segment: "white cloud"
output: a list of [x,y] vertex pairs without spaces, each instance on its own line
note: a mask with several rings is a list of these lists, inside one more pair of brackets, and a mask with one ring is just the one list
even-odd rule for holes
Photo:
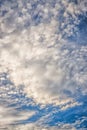
[[87,1],[85,0],[78,0],[78,4],[79,8],[82,12],[86,12],[87,10]]
[[[54,46],[50,48],[48,48],[49,43],[52,42],[50,38],[50,35],[52,35],[52,32],[48,29],[51,27],[52,29],[52,26],[48,26],[50,27],[44,31],[44,32],[49,35],[46,35],[48,44],[43,43],[39,43],[37,38],[39,38],[37,36],[39,36],[38,32],[35,30],[38,30],[39,26],[33,29],[33,32],[31,29],[30,33],[34,36],[31,36],[31,40],[28,36],[28,32],[25,33],[24,36],[22,35],[21,34],[19,38],[17,38],[13,35],[11,38],[11,34],[9,37],[8,44],[9,48],[1,48],[1,54],[0,58],[2,66],[1,69],[2,71],[2,68],[7,68],[9,71],[11,80],[13,81],[15,85],[25,84],[25,88],[24,88],[26,95],[33,98],[39,103],[53,103],[56,101],[57,104],[60,97],[63,99],[66,100],[64,95],[61,96],[63,89],[68,89],[66,88],[70,86],[65,85],[69,82],[70,82],[70,77],[68,81],[67,78],[68,76],[69,78],[69,73],[71,73],[66,71],[71,71],[70,68],[65,68],[60,66],[65,66],[61,63],[63,59],[64,60],[63,56],[62,56],[64,52],[60,50],[62,45],[58,45],[57,47]],[[73,67],[79,67],[77,66],[79,65],[75,59],[74,63],[69,63],[74,61],[73,60],[69,60],[69,57],[66,57],[65,59],[67,63]],[[80,52],[75,52],[75,50],[74,49],[73,53],[79,55]],[[79,72],[79,68],[76,68],[77,73],[80,77]],[[73,91],[69,89],[74,89],[72,88],[67,88],[71,91]],[[17,40],[14,42],[13,38],[14,39]],[[24,37],[23,40],[22,39],[21,41],[22,37]],[[81,59],[79,62],[81,63]],[[84,79],[83,77],[83,81],[84,83]],[[31,33],[35,32],[34,33],[34,34]],[[27,40],[26,38],[27,36]]]
[[0,128],[8,127],[9,125],[17,123],[21,121],[29,119],[31,116],[35,114],[35,111],[19,111],[15,109],[17,108],[13,108],[5,106],[0,106]]
[[64,111],[70,108],[71,108],[82,105],[82,103],[74,102],[70,102],[60,107],[61,110]]
[[69,123],[65,124],[60,124],[59,126],[55,126],[49,127],[39,126],[35,123],[32,123],[28,125],[23,125],[15,126],[14,128],[12,127],[8,128],[9,130],[13,129],[14,130],[22,130],[20,129],[26,130],[30,130],[28,129],[33,130],[64,130],[68,129],[72,130],[76,130],[76,127],[75,129],[74,124],[67,124]]
[[[8,14],[5,18],[4,15],[1,20],[1,32],[5,33],[1,39],[0,42],[0,72],[4,72],[8,71],[10,76],[11,81],[13,82],[15,86],[18,86],[22,84],[26,87],[24,87],[24,92],[28,97],[32,97],[37,103],[46,104],[51,103],[59,105],[61,104],[65,104],[70,102],[72,103],[74,99],[69,94],[73,95],[74,93],[78,94],[78,90],[81,86],[82,84],[82,92],[83,94],[86,89],[86,77],[87,73],[85,65],[86,66],[87,64],[85,58],[84,60],[84,55],[86,55],[87,48],[85,47],[79,46],[74,43],[69,43],[65,40],[63,39],[63,35],[65,34],[69,35],[73,34],[73,29],[75,29],[76,22],[79,23],[79,22],[75,14],[78,14],[77,11],[81,12],[75,4],[71,2],[71,3],[66,2],[63,0],[63,2],[59,2],[59,4],[55,4],[55,10],[49,3],[46,3],[45,8],[45,10],[43,5],[37,5],[40,7],[35,10],[35,14],[42,12],[42,16],[43,16],[45,20],[41,22],[36,26],[32,26],[32,23],[35,22],[35,19],[31,18],[33,14],[30,15],[28,11],[28,7],[31,8],[31,3],[27,4],[23,2],[19,1],[18,4],[17,13],[15,10],[11,10],[11,8],[12,4],[7,4],[9,9]],[[74,26],[69,24],[70,20],[71,20],[69,17],[69,13],[73,16],[71,17],[74,22]],[[65,19],[64,20],[63,24],[60,24],[61,21],[57,21],[57,16],[60,20],[60,16]],[[31,26],[24,27],[24,25],[27,21],[31,21]],[[64,10],[65,8],[64,13],[60,15],[61,6],[62,3]],[[63,31],[60,32],[60,26],[66,26]],[[49,22],[45,21],[46,16],[50,19]],[[21,11],[22,15],[23,16],[19,17],[19,13]],[[85,69],[82,73],[81,69]],[[47,10],[50,9],[50,12]],[[79,83],[79,88],[78,86]]]
[[[17,103],[17,108],[25,104],[28,106],[30,102],[25,99],[23,100],[16,97],[12,100],[12,95],[19,95],[19,89],[20,85],[24,85],[23,86],[22,94],[25,94],[26,98],[28,97],[33,99],[36,104],[40,103],[42,107],[49,104],[59,105],[59,110],[63,111],[68,109],[82,104],[77,102],[75,98],[80,96],[78,90],[80,90],[81,94],[86,95],[87,93],[87,85],[86,81],[87,77],[87,64],[86,60],[87,56],[87,46],[81,45],[83,44],[79,45],[74,42],[69,43],[65,38],[69,37],[74,35],[74,31],[78,32],[76,25],[78,25],[80,21],[77,16],[82,13],[86,12],[86,7],[84,5],[85,0],[80,2],[79,0],[77,5],[73,2],[63,0],[55,1],[55,3],[51,3],[54,1],[48,1],[42,5],[38,3],[36,8],[31,6],[38,0],[26,1],[23,0],[12,3],[8,1],[1,6],[1,11],[5,10],[7,11],[6,15],[0,15],[0,74],[6,72],[8,76],[8,80],[10,80],[13,85],[9,84],[6,86],[4,85],[0,86],[0,96],[1,100],[0,113],[0,128],[5,128],[11,130],[22,130],[20,129],[27,130],[64,130],[68,129],[75,130],[75,126],[79,121],[74,124],[60,124],[56,127],[45,127],[41,126],[46,118],[46,122],[49,116],[40,118],[36,123],[29,123],[29,125],[19,125],[14,127],[10,125],[27,119],[34,115],[36,111],[17,111],[17,109],[13,107],[13,108],[2,105],[3,99],[7,101],[7,104]],[[1,75],[0,80],[3,85],[5,79]],[[76,97],[73,96],[76,95]]]
[[[26,30],[21,33],[20,34],[18,38],[16,34],[13,34],[7,37],[7,40],[5,44],[5,39],[2,40],[1,47],[1,54],[0,59],[1,63],[1,67],[0,71],[2,71],[7,68],[9,72],[10,78],[13,83],[17,86],[21,84],[25,85],[24,91],[28,97],[32,97],[36,102],[41,103],[46,103],[44,104],[51,103],[55,103],[59,105],[59,104],[69,102],[73,102],[73,99],[69,98],[63,91],[67,90],[72,93],[76,92],[76,87],[72,85],[74,81],[77,87],[78,82],[79,83],[84,85],[86,81],[85,80],[85,76],[86,74],[85,67],[83,72],[81,72],[81,66],[82,68],[86,65],[86,61],[83,58],[84,53],[86,49],[84,48],[77,48],[73,47],[76,45],[72,45],[70,48],[68,43],[64,41],[62,43],[58,42],[58,46],[57,44],[54,35],[55,35],[54,31],[56,26],[56,22],[54,21],[48,25],[47,23],[46,27],[44,24],[33,27],[28,31],[26,31]],[[40,42],[39,39],[42,36],[40,35],[44,35],[43,43]],[[73,49],[71,53],[70,54],[69,49]],[[63,47],[64,46],[68,49],[62,49]],[[70,77],[71,74],[74,77]],[[73,69],[73,73],[72,71],[71,69]],[[76,79],[77,74],[78,76]],[[80,77],[78,80],[79,75]],[[49,44],[51,43],[52,45]]]

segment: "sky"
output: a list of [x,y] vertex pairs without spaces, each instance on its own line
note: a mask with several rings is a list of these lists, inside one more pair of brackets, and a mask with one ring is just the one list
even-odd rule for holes
[[0,129],[11,130],[75,130],[86,130],[87,128],[87,71],[87,0],[17,0],[0,0]]

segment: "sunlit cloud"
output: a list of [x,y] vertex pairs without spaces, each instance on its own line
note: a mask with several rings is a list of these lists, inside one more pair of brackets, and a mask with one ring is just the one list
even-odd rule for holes
[[31,116],[35,114],[35,112],[33,111],[22,111],[24,110],[20,111],[19,111],[14,108],[3,106],[1,106],[0,109],[0,128],[5,127],[7,127],[12,124],[18,123],[24,120],[26,120],[31,117]]
[[[25,99],[32,99],[33,103],[30,104],[40,105],[40,107],[44,107],[48,105],[58,106],[60,111],[65,111],[72,108],[82,105],[82,102],[77,101],[81,94],[83,96],[87,94],[87,63],[87,46],[81,44],[79,38],[80,35],[79,32],[80,17],[83,13],[85,17],[87,9],[86,5],[86,0],[82,0],[72,1],[66,0],[52,1],[54,0],[43,2],[45,1],[32,0],[22,1],[24,0],[19,1],[15,1],[9,2],[11,1],[5,1],[1,3],[0,24],[0,75],[1,73],[0,80],[0,89],[1,93],[0,94],[1,100],[5,100],[6,104],[12,105],[13,100],[11,95],[15,95],[14,101],[18,108],[19,98],[17,98],[17,94],[24,96]],[[20,121],[25,120],[32,116],[36,112],[22,111],[17,111],[15,107],[8,107],[2,105],[0,108],[0,124],[1,126],[13,124]],[[35,130],[38,129],[56,130],[56,127],[50,128],[39,128],[37,124],[32,124],[29,126],[25,125],[22,129],[34,129],[33,125],[36,125]],[[60,127],[60,129],[65,128],[70,128],[70,124],[67,124]],[[24,104],[29,105],[29,101],[21,101],[24,103],[19,104],[19,106]],[[2,75],[3,73],[7,74],[6,78]],[[21,85],[22,86],[21,93],[20,91]],[[73,129],[75,129],[73,125]]]

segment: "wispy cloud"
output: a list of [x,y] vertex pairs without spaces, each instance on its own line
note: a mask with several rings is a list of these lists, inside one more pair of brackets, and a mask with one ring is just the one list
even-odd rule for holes
[[21,110],[23,111],[19,111],[15,108],[11,107],[1,106],[0,109],[0,128],[7,127],[12,124],[16,124],[24,120],[27,120],[28,119],[35,114],[35,111],[25,111]]

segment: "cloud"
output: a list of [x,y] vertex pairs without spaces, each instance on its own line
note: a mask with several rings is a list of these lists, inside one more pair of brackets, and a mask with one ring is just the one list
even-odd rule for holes
[[75,102],[71,102],[69,103],[68,103],[64,105],[62,105],[60,109],[63,111],[64,111],[71,108],[82,105],[82,103]]
[[[21,0],[22,1],[14,1],[14,3],[9,2],[5,2],[1,5],[0,24],[0,75],[1,73],[0,82],[0,93],[1,101],[2,103],[4,99],[8,104],[12,105],[13,101],[16,105],[17,109],[18,107],[18,102],[20,107],[25,104],[27,105],[31,102],[26,101],[27,97],[32,99],[35,104],[39,104],[45,106],[51,104],[59,106],[60,111],[64,111],[70,108],[82,105],[76,100],[82,95],[87,95],[87,85],[86,81],[87,77],[87,47],[81,44],[77,44],[77,41],[69,41],[68,38],[72,36],[72,37],[76,37],[79,32],[78,27],[80,20],[78,16],[83,13],[86,12],[86,8],[83,8],[83,1],[81,6],[78,0],[78,4],[71,2],[63,0],[55,1],[53,4],[53,0],[47,2],[37,1],[29,0],[25,1]],[[29,111],[19,111],[14,108],[5,106],[4,107],[1,102],[0,112],[0,127],[8,126],[8,125],[20,122],[29,118],[36,113],[35,112]],[[75,129],[75,125],[69,126],[72,124],[63,124],[57,127],[45,128],[42,126],[37,126],[39,125],[34,123],[27,125],[13,127],[9,126],[8,129],[26,129],[24,130],[30,129],[41,130],[71,129]],[[24,99],[20,98],[21,96],[18,99],[17,96],[22,94],[25,95]],[[2,76],[5,72],[8,77],[7,79]],[[20,93],[20,86],[22,86],[22,89]],[[15,97],[13,100],[13,96]]]
[[0,128],[8,127],[9,125],[21,122],[21,121],[29,119],[31,116],[35,114],[35,112],[33,111],[20,111],[16,110],[16,108],[4,106],[1,106],[0,109]]
[[[86,54],[86,47],[82,46],[79,47],[79,46],[74,43],[70,44],[67,40],[63,39],[64,32],[66,36],[67,35],[70,34],[70,30],[74,29],[76,25],[72,26],[69,22],[70,21],[69,17],[69,13],[73,14],[72,15],[72,20],[75,16],[75,22],[77,22],[78,21],[75,14],[74,9],[74,3],[65,3],[64,1],[57,6],[54,11],[50,3],[46,4],[44,10],[44,5],[42,9],[42,5],[36,5],[40,7],[36,9],[34,13],[40,13],[39,10],[44,11],[43,15],[41,16],[45,17],[44,12],[49,18],[49,16],[51,12],[55,15],[55,12],[59,11],[57,15],[57,16],[53,15],[53,17],[51,18],[49,23],[45,21],[46,22],[40,22],[37,26],[37,24],[29,26],[26,28],[24,24],[27,20],[23,20],[28,18],[30,17],[26,16],[28,12],[28,7],[25,6],[29,6],[30,9],[31,7],[32,3],[27,4],[22,2],[16,3],[20,6],[18,7],[17,8],[17,13],[14,8],[13,11],[11,8],[12,4],[8,3],[7,10],[9,11],[7,16],[3,16],[1,22],[2,26],[1,27],[1,31],[6,34],[1,38],[0,43],[0,72],[8,72],[10,77],[10,79],[14,84],[16,86],[24,85],[24,93],[29,97],[34,99],[37,103],[46,104],[51,103],[59,105],[61,104],[65,104],[71,102],[73,102],[73,97],[74,93],[78,94],[78,90],[80,86],[80,88],[82,92],[82,93],[86,93],[86,74],[87,76],[86,69],[86,61],[84,57]],[[63,26],[59,23],[62,21],[57,21],[56,17],[60,18],[60,7],[62,3],[65,8],[65,13],[61,14],[61,17],[65,19],[63,24],[67,26],[61,33],[60,29],[60,25],[61,27]],[[17,19],[21,19],[19,21],[21,26],[20,28],[18,27],[19,23],[15,20]],[[19,17],[20,8],[23,11],[21,12],[23,16]],[[47,14],[47,11],[50,7],[50,13]],[[36,18],[29,21],[34,22],[35,22]],[[21,25],[22,21],[23,23],[24,21],[23,26]],[[72,8],[74,10],[71,10],[71,6]],[[58,34],[56,33],[57,31],[58,29]],[[4,5],[3,9],[6,6]],[[78,9],[76,8],[75,12]],[[30,15],[33,17],[33,14]],[[81,87],[82,84],[83,87]]]
[[60,124],[60,126],[57,126],[53,127],[55,126],[49,127],[45,127],[41,126],[41,127],[33,123],[29,124],[31,125],[20,125],[22,126],[18,125],[20,126],[16,126],[13,128],[12,126],[11,129],[7,128],[10,130],[12,129],[15,130],[22,130],[20,129],[29,130],[27,129],[36,130],[66,130],[67,129],[76,130],[76,129],[73,125],[72,123],[72,125],[68,124]]
[[85,0],[78,0],[79,9],[83,12],[86,12],[87,10],[87,1]]

